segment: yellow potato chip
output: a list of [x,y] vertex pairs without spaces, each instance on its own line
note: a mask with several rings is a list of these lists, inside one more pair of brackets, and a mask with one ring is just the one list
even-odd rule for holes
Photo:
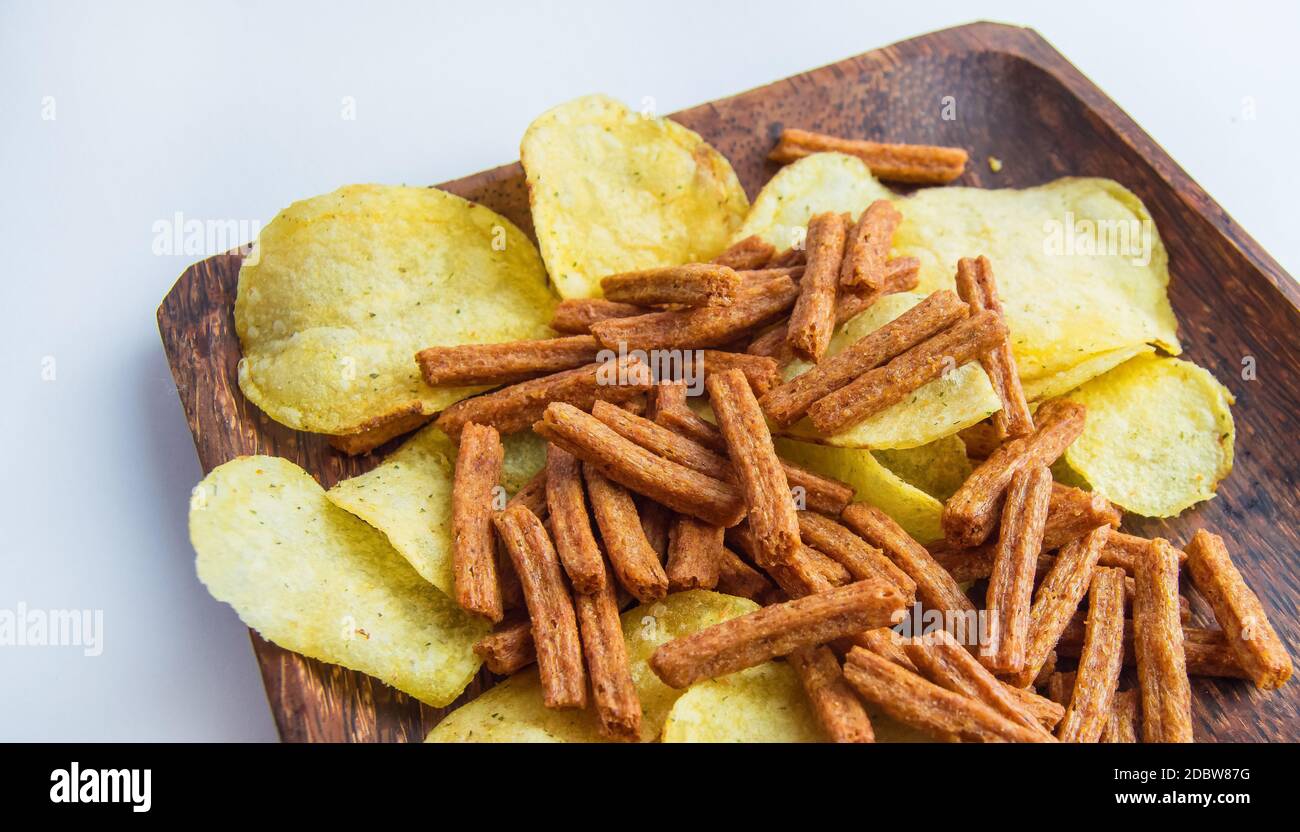
[[292,204],[263,229],[252,254],[241,269],[234,318],[244,354],[239,365],[239,385],[246,396],[272,418],[294,429],[332,434],[352,434],[413,413],[431,415],[483,387],[431,388],[423,382],[413,356],[422,347],[549,337],[554,298],[547,287],[544,267],[530,240],[508,220],[487,208],[435,188],[357,185]]
[[662,741],[668,743],[713,743],[726,742],[749,743],[806,743],[825,742],[826,738],[811,709],[795,671],[786,662],[768,662],[732,674],[696,684],[679,697],[669,713],[664,727]]
[[1150,215],[1137,197],[1114,181],[1096,178],[1064,178],[1036,188],[993,190],[951,187],[922,189],[897,205],[904,218],[894,238],[895,255],[917,257],[921,260],[920,291],[953,287],[957,260],[984,254],[990,259],[1006,314],[1021,379],[1037,379],[1076,366],[1082,357],[1147,343],[1175,353],[1179,351],[1175,319],[1166,294],[1168,279],[1167,255]]
[[826,211],[849,212],[856,218],[865,208],[878,199],[893,199],[898,198],[876,179],[863,161],[855,157],[837,153],[818,153],[803,158],[781,168],[759,193],[735,240],[756,234],[781,250],[802,244],[807,224],[813,215]]
[[941,501],[946,501],[964,482],[972,470],[964,442],[957,436],[953,435],[915,448],[873,451],[874,458],[906,482]]
[[364,672],[437,708],[447,705],[462,692],[481,665],[471,646],[490,630],[487,622],[461,611],[449,597],[432,590],[375,529],[325,499],[325,493],[310,475],[289,461],[275,457],[240,457],[213,470],[194,490],[188,519],[198,575],[214,597],[232,606],[244,621],[271,642],[304,655]]
[[[918,447],[955,433],[980,421],[1001,408],[1001,403],[986,374],[977,362],[970,362],[921,387],[902,400],[838,434],[828,437],[818,435],[806,418],[786,431],[790,436],[841,447],[888,449]],[[886,296],[839,328],[831,342],[828,353],[833,356],[864,336],[891,321],[924,299],[923,295],[912,293],[899,293]],[[807,371],[812,365],[795,360],[784,371],[787,380]]]
[[1032,403],[1062,396],[1091,379],[1101,375],[1139,354],[1154,352],[1154,348],[1146,344],[1139,344],[1106,351],[1089,357],[1078,364],[1049,376],[1022,382],[1023,389],[1028,400]]
[[775,444],[781,457],[819,473],[842,481],[855,488],[855,500],[869,502],[890,516],[912,536],[923,543],[944,537],[940,522],[943,504],[933,496],[909,484],[876,460],[871,451],[853,448],[841,448],[777,438]]
[[[535,671],[526,671],[511,677],[445,717],[427,736],[428,742],[512,742],[535,741],[582,742],[601,741],[593,708],[575,712],[543,708],[540,682]],[[657,740],[672,705],[684,692],[664,685],[649,667],[649,657],[660,644],[758,609],[752,601],[702,590],[694,590],[670,595],[663,600],[633,608],[621,616],[631,672],[643,710],[641,741]]]
[[1170,517],[1214,495],[1217,483],[1227,476],[1233,465],[1234,423],[1230,408],[1234,396],[1206,370],[1193,363],[1171,358],[1139,356],[1071,392],[1069,398],[1088,407],[1085,431],[1066,451],[1065,462],[1095,490],[1124,509],[1148,517]]
[[521,143],[521,160],[525,171],[535,229],[545,264],[562,298],[600,296],[599,280],[614,273],[707,260],[722,251],[748,211],[748,200],[730,163],[696,133],[673,121],[631,111],[621,103],[604,95],[590,95],[562,104],[542,114],[527,129]]
[[[423,578],[448,595],[454,597],[452,512],[451,499],[457,447],[440,429],[431,425],[422,429],[370,472],[339,482],[325,494],[337,506],[357,516],[386,535],[391,544]],[[530,431],[503,437],[505,452],[502,477],[505,494],[512,494],[545,464],[545,442]]]

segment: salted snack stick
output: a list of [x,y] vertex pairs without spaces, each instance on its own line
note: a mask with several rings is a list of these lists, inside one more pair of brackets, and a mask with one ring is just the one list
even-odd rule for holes
[[574,600],[596,713],[601,733],[612,740],[632,742],[639,740],[642,710],[631,672],[613,583],[606,577],[595,592],[575,596]]
[[997,523],[998,510],[1005,491],[1016,471],[1032,465],[1051,465],[1080,434],[1084,426],[1086,411],[1082,405],[1064,400],[1054,400],[1041,405],[1036,415],[1037,430],[1031,435],[1008,440],[977,467],[945,504],[941,519],[947,540],[957,546],[970,547],[978,545],[988,538]]
[[1187,565],[1193,584],[1210,605],[1226,637],[1227,644],[1260,690],[1277,689],[1291,677],[1293,667],[1291,659],[1270,622],[1258,597],[1247,585],[1229,555],[1222,537],[1202,529],[1197,531],[1187,547]]
[[1145,742],[1192,742],[1191,697],[1183,641],[1183,632],[1178,616],[1178,559],[1173,549],[1166,541],[1157,539],[1150,555],[1136,560],[1134,577],[1136,590],[1133,606],[1134,647],[1143,716],[1143,738]]
[[510,675],[536,661],[536,656],[530,620],[524,619],[502,624],[490,634],[475,643],[473,650],[483,661],[485,666],[493,673],[499,675]]
[[[1033,419],[1019,377],[1016,363],[1011,348],[1010,338],[1006,337],[981,357],[980,361],[1002,403],[1002,409],[992,415],[992,423],[998,439],[1029,435],[1034,431]],[[985,256],[974,258],[962,258],[958,263],[955,282],[958,294],[971,306],[972,312],[991,311],[1005,321],[1003,307],[998,295],[991,265]]]
[[415,358],[425,382],[431,386],[503,384],[578,367],[594,362],[601,347],[589,334],[543,340],[431,347],[417,352]]
[[836,212],[824,212],[813,216],[808,223],[806,248],[807,264],[800,286],[800,293],[791,313],[787,329],[787,339],[794,354],[802,359],[815,363],[821,360],[829,345],[835,326],[835,304],[841,265],[844,253],[847,230],[845,219]]
[[725,307],[709,307],[649,313],[633,317],[608,319],[591,325],[591,333],[605,346],[613,350],[694,349],[721,346],[750,333],[775,320],[793,306],[799,292],[798,285],[787,276],[758,283],[747,283],[741,288],[732,304]]
[[765,394],[761,401],[765,414],[779,427],[788,427],[800,419],[814,403],[849,384],[864,373],[874,369],[968,316],[968,307],[951,291],[939,290],[889,323],[857,340],[840,352]]
[[[1182,630],[1185,662],[1189,676],[1250,679],[1249,675],[1229,648],[1223,631],[1183,625]],[[1063,658],[1076,658],[1081,654],[1085,627],[1077,615],[1062,634],[1057,646],[1057,651]],[[1136,664],[1133,624],[1132,619],[1126,619],[1124,626],[1124,666],[1132,666]]]
[[783,130],[777,145],[767,157],[772,161],[785,164],[816,153],[835,152],[856,156],[866,163],[872,174],[881,179],[916,184],[946,184],[960,177],[964,171],[968,156],[966,151],[956,147],[887,143],[839,138],[800,129],[787,127]]
[[645,536],[662,564],[666,563],[667,556],[669,532],[675,513],[663,504],[639,494],[633,494]]
[[604,320],[631,317],[645,314],[649,311],[644,307],[597,298],[567,299],[557,304],[550,325],[556,332],[564,334],[589,334],[591,325]]
[[833,652],[825,646],[799,648],[788,656],[788,660],[799,678],[815,717],[830,740],[836,743],[874,743],[874,732],[867,714],[860,700],[844,678],[841,665]]
[[507,502],[506,507],[517,505],[522,505],[526,507],[541,519],[545,519],[548,512],[547,508],[546,485],[546,470],[543,466],[539,471],[530,478]]
[[759,269],[768,264],[776,254],[776,248],[757,235],[751,235],[730,246],[710,262],[715,264],[727,266],[736,270],[748,270]]
[[838,277],[840,285],[846,289],[858,292],[879,290],[884,282],[885,265],[888,260],[894,233],[902,219],[901,215],[888,200],[876,200],[868,206],[850,232],[843,261]]
[[1072,697],[1076,674],[1072,671],[1055,671],[1048,675],[1045,686],[1048,697],[1065,708],[1069,706]]
[[673,510],[725,527],[735,525],[744,516],[745,506],[738,489],[730,484],[704,475],[656,455],[622,437],[594,417],[571,405],[556,402],[547,408],[542,421],[533,428],[541,435],[594,467],[606,477]]
[[592,409],[593,416],[622,437],[663,458],[716,479],[729,482],[735,480],[733,467],[728,459],[660,425],[603,402],[597,402]]
[[765,265],[770,268],[775,267],[791,267],[806,264],[806,252],[804,248],[796,248],[792,246],[774,255],[769,262]]
[[504,453],[498,432],[492,427],[469,423],[462,432],[453,476],[452,505],[454,586],[457,603],[464,609],[484,616],[495,623],[502,620],[504,608],[497,576],[495,542],[492,530],[493,490],[500,480]]
[[986,609],[988,617],[989,642],[982,657],[986,666],[998,673],[1019,673],[1024,667],[1035,575],[1052,493],[1052,476],[1047,466],[1033,466],[1016,472],[1008,489],[1001,517],[1001,531],[995,547],[991,573],[986,595]]
[[1138,694],[1135,689],[1117,692],[1114,698],[1109,719],[1100,739],[1101,743],[1137,743],[1139,730]]
[[849,583],[853,578],[844,567],[815,549],[801,545],[787,561],[765,564],[760,563],[758,546],[747,521],[727,530],[726,542],[742,550],[765,572],[769,575],[789,598],[798,598],[824,591]]
[[435,423],[448,436],[457,439],[464,424],[471,421],[495,427],[502,435],[524,431],[536,421],[551,402],[564,402],[585,410],[598,400],[621,402],[641,394],[652,386],[651,372],[645,363],[635,356],[621,356],[608,362],[598,362],[502,388],[493,392],[460,401],[443,411]]
[[781,382],[780,368],[775,359],[764,356],[758,356],[741,353],[707,349],[687,351],[687,356],[693,365],[695,356],[702,358],[702,374],[705,379],[712,374],[738,369],[744,373],[756,396],[760,396]]
[[1056,735],[1063,742],[1093,743],[1099,741],[1110,719],[1123,661],[1124,573],[1118,569],[1099,567],[1094,570],[1091,585],[1085,639],[1068,708]]
[[508,549],[522,584],[530,620],[542,687],[544,705],[548,708],[584,708],[587,701],[586,676],[575,610],[556,552],[540,520],[522,505],[508,508],[496,516],[495,523]]
[[788,561],[800,545],[799,525],[787,479],[774,447],[768,427],[758,403],[743,374],[738,369],[708,377],[706,382],[711,404],[726,442],[748,513],[748,521],[757,545],[756,561],[761,566]]
[[723,528],[705,523],[689,516],[678,516],[670,528],[668,550],[667,573],[670,591],[675,592],[693,589],[714,589],[719,579],[721,554],[725,532]]
[[975,614],[975,607],[954,579],[931,555],[891,518],[878,508],[865,503],[853,503],[843,511],[840,520],[849,528],[868,543],[879,549],[915,582],[917,594],[927,608],[949,613]]
[[352,434],[330,435],[328,439],[330,446],[341,452],[353,456],[367,453],[395,438],[410,432],[432,420],[432,416],[417,412],[407,414],[385,421],[381,424]]
[[[1043,536],[1043,550],[1057,549],[1100,525],[1109,525],[1116,530],[1122,521],[1122,512],[1102,495],[1059,483],[1053,481]],[[1107,546],[1103,548],[1102,561],[1104,566],[1105,553],[1110,547],[1118,533],[1114,531],[1107,539]]]
[[605,582],[604,558],[591,529],[579,460],[567,451],[553,444],[548,444],[546,450],[546,485],[547,503],[555,545],[561,562],[575,591],[585,594],[597,591]]
[[1019,687],[1026,687],[1034,681],[1089,588],[1098,557],[1109,527],[1103,526],[1062,548],[1055,563],[1038,588],[1031,610],[1024,664],[1021,671],[1012,676],[1012,683]]
[[644,531],[638,510],[631,496],[624,487],[609,480],[590,464],[583,463],[583,472],[587,487],[587,493],[610,564],[619,582],[634,598],[643,603],[659,600],[668,593],[668,579],[658,555]]
[[756,600],[772,590],[773,586],[769,580],[747,563],[728,547],[723,546],[718,554],[718,564],[719,574],[716,588],[718,592]]
[[868,579],[794,600],[772,605],[665,643],[656,649],[650,660],[651,669],[668,686],[680,689],[700,680],[729,674],[793,652],[801,647],[816,646],[857,631],[886,625],[906,606],[907,598],[886,581]]
[[612,301],[647,306],[674,304],[699,307],[706,306],[730,306],[735,300],[742,279],[730,266],[711,264],[686,264],[686,265],[662,267],[611,275],[601,280],[601,287],[605,298]]
[[880,550],[868,543],[852,531],[834,520],[814,512],[800,511],[798,517],[801,540],[841,564],[856,581],[878,576],[890,581],[907,595],[916,592],[916,582]]
[[981,312],[961,321],[898,355],[882,366],[869,370],[847,385],[813,403],[808,409],[808,415],[815,429],[824,435],[831,435],[860,422],[906,397],[911,392],[951,370],[970,362],[1006,336],[1006,324],[991,312]]
[[[1149,556],[1155,541],[1134,535],[1115,531],[1108,537],[1107,545],[1103,548],[1100,561],[1101,565],[1124,569],[1130,575],[1134,574],[1136,561]],[[1174,548],[1175,553],[1181,565],[1187,561],[1187,552]]]
[[864,699],[878,707],[893,719],[944,740],[975,742],[1046,742],[1052,740],[1044,731],[1013,722],[982,702],[944,688],[885,658],[860,647],[854,647],[847,654],[843,672],[847,680]]

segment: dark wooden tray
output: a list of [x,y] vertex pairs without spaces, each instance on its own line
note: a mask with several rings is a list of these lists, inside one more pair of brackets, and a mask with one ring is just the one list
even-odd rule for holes
[[[1290,276],[1106,96],[1034,31],[984,22],[926,35],[672,115],[701,134],[730,159],[751,198],[776,170],[766,157],[783,123],[851,137],[956,145],[970,149],[972,162],[960,184],[990,187],[1031,186],[1065,175],[1105,176],[1119,181],[1142,197],[1168,246],[1172,279],[1170,291],[1188,358],[1212,370],[1236,394],[1237,466],[1215,499],[1171,522],[1134,520],[1130,530],[1184,542],[1198,526],[1216,529],[1234,543],[1244,575],[1275,615],[1274,623],[1294,654],[1300,639],[1296,528],[1299,461],[1295,414],[1300,411],[1300,291]],[[308,470],[326,487],[373,467],[390,447],[364,458],[343,457],[318,436],[298,433],[273,422],[243,398],[235,378],[240,349],[232,321],[239,257],[228,253],[187,268],[157,310],[161,336],[205,472],[239,455],[259,453],[287,457]],[[290,741],[420,741],[446,711],[424,706],[365,675],[310,660],[266,642],[253,633],[252,640],[281,737]],[[1194,679],[1193,686],[1198,739],[1268,741],[1300,739],[1300,681],[1267,696],[1242,683]],[[502,212],[530,234],[532,227],[521,168],[512,163],[438,186]],[[492,682],[485,670],[455,705],[471,699]],[[958,119],[946,122],[939,117],[943,96],[955,97]],[[1242,380],[1244,358],[1254,357],[1258,380]],[[987,155],[1003,159],[1006,167],[994,176],[985,163]]]

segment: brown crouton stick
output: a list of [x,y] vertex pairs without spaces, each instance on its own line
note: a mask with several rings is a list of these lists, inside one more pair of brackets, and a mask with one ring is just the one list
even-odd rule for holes
[[560,560],[574,588],[578,593],[587,594],[597,591],[605,582],[604,559],[592,531],[582,483],[581,464],[575,457],[563,449],[548,443],[546,451],[546,484],[547,502],[555,544]]
[[493,506],[492,493],[500,478],[504,453],[498,432],[492,427],[469,423],[462,432],[454,471],[452,501],[454,583],[457,603],[464,609],[484,616],[496,623],[503,619],[503,603],[496,568],[495,540],[492,531]]
[[368,453],[391,440],[408,433],[432,420],[432,416],[417,412],[402,415],[377,425],[352,434],[333,435],[328,436],[330,446],[343,453],[353,456]]
[[431,347],[417,352],[415,358],[425,382],[431,386],[492,385],[509,383],[582,366],[594,362],[601,347],[589,334],[543,340]]
[[776,248],[757,235],[751,235],[733,244],[712,260],[711,263],[727,266],[736,270],[751,270],[763,268],[776,254]]
[[875,200],[862,214],[850,234],[842,266],[838,277],[840,285],[847,290],[858,292],[879,290],[884,285],[885,265],[888,260],[894,232],[903,218],[888,200]]
[[719,563],[725,530],[687,516],[678,516],[670,528],[667,569],[670,591],[675,592],[693,589],[712,589],[717,585],[720,570]]
[[601,733],[609,739],[632,742],[640,739],[642,709],[630,670],[614,586],[607,576],[595,592],[576,596],[574,601],[581,634],[582,644],[591,680],[592,695]]
[[586,677],[575,611],[555,550],[540,520],[523,506],[514,506],[496,515],[495,523],[510,553],[523,587],[530,620],[543,692],[544,705],[549,708],[584,708],[587,700]]
[[1085,637],[1069,705],[1058,732],[1060,741],[1086,743],[1098,742],[1111,717],[1112,708],[1122,666],[1123,652],[1124,575],[1122,570],[1098,566],[1093,573]]
[[1197,531],[1187,548],[1187,565],[1194,585],[1210,604],[1227,640],[1227,644],[1260,690],[1277,689],[1291,677],[1293,667],[1291,659],[1270,622],[1258,597],[1247,585],[1229,555],[1222,537],[1202,529]]
[[719,575],[716,590],[722,593],[755,600],[772,590],[772,585],[761,573],[754,569],[730,549],[725,546],[720,551],[718,559]]
[[[788,598],[799,598],[849,583],[853,578],[844,567],[817,550],[801,545],[789,561],[760,567],[773,579]],[[737,547],[757,563],[757,545],[747,522],[727,530],[726,542]]]
[[507,508],[514,505],[522,505],[526,507],[542,520],[548,515],[546,489],[546,471],[544,466],[520,488],[509,500],[506,505]]
[[824,646],[802,648],[790,654],[788,660],[798,676],[816,718],[829,739],[836,743],[874,743],[874,733],[868,716],[860,700],[845,680],[840,663],[833,652]]
[[1138,743],[1139,726],[1138,698],[1136,690],[1131,689],[1116,693],[1107,725],[1101,736],[1100,743]]
[[668,593],[668,580],[657,553],[645,534],[637,508],[631,496],[623,486],[610,481],[591,465],[584,462],[583,471],[587,486],[587,492],[610,563],[620,584],[639,601],[644,603],[662,599]]
[[801,647],[815,646],[861,630],[885,625],[906,606],[907,598],[886,581],[867,580],[763,608],[749,614],[728,620],[661,645],[651,656],[650,667],[669,686],[682,689],[700,680],[729,674],[793,652]]
[[813,512],[803,511],[797,513],[801,538],[807,545],[816,549],[844,566],[855,581],[875,577],[883,578],[893,583],[905,594],[913,594],[916,590],[916,582],[880,550],[868,543],[848,528],[829,518]]
[[630,317],[646,314],[649,310],[643,307],[596,298],[563,300],[556,306],[550,325],[557,332],[567,334],[589,334],[591,325],[605,320]]
[[1178,615],[1178,561],[1176,553],[1166,541],[1157,539],[1149,557],[1136,559],[1134,577],[1136,588],[1133,607],[1134,645],[1143,716],[1143,737],[1145,742],[1193,742],[1190,688],[1183,641],[1183,632]]
[[769,357],[716,350],[688,351],[687,356],[691,358],[698,356],[702,358],[704,379],[713,374],[739,368],[744,374],[756,396],[760,396],[781,382],[780,369],[775,360]]
[[648,306],[674,304],[696,307],[711,306],[730,306],[735,300],[741,281],[734,270],[727,266],[707,264],[689,264],[678,266],[663,267],[611,275],[600,280],[605,299],[617,302]]
[[807,249],[807,265],[800,287],[800,294],[791,313],[787,329],[787,339],[794,354],[803,359],[815,363],[821,360],[830,342],[835,326],[835,306],[839,274],[843,257],[847,229],[845,219],[839,213],[825,212],[813,216],[808,224]]
[[806,252],[804,248],[799,248],[791,247],[774,255],[769,262],[764,265],[769,268],[792,267],[806,264]]
[[998,511],[1005,491],[1016,471],[1032,465],[1051,465],[1083,430],[1086,412],[1082,405],[1064,400],[1055,400],[1041,405],[1036,416],[1037,429],[1034,434],[1009,440],[979,465],[945,504],[941,520],[948,541],[956,546],[969,547],[978,545],[988,538],[997,523]]
[[840,152],[860,158],[877,178],[886,180],[916,184],[946,184],[960,177],[964,171],[968,156],[966,151],[959,148],[938,146],[882,143],[872,141],[844,139],[795,128],[784,128],[778,143],[768,157],[773,161],[785,164],[815,153],[828,152]]
[[669,508],[660,503],[639,494],[633,494],[645,536],[658,558],[661,566],[666,563],[670,528],[675,515]]
[[1009,486],[1001,518],[1001,532],[995,548],[992,569],[986,596],[986,608],[989,621],[989,642],[982,657],[986,666],[999,673],[1019,673],[1024,666],[1035,575],[1049,508],[1052,481],[1050,470],[1045,466],[1034,466],[1017,471]]
[[490,634],[479,640],[473,647],[473,652],[480,657],[491,672],[498,675],[510,675],[536,661],[536,657],[530,621],[525,618],[520,620],[501,624]]
[[[1100,561],[1101,565],[1124,569],[1130,575],[1134,574],[1136,561],[1149,556],[1155,541],[1114,530],[1107,540],[1107,545],[1103,548]],[[1180,565],[1186,562],[1188,554],[1176,548],[1174,550]]]
[[970,362],[1006,336],[1006,326],[995,314],[984,312],[963,320],[893,358],[886,364],[866,372],[847,385],[813,403],[808,409],[808,415],[815,429],[825,435],[832,435],[860,422],[901,400],[909,393],[949,371]]
[[[1249,679],[1250,677],[1228,647],[1224,634],[1221,630],[1183,625],[1182,630],[1186,665],[1189,676],[1198,676]],[[1082,652],[1085,629],[1084,619],[1076,615],[1061,636],[1056,650],[1063,658],[1077,658]],[[1136,664],[1132,619],[1126,619],[1124,623],[1124,665],[1130,667]]]
[[[1009,337],[1003,339],[979,359],[1002,403],[1002,409],[993,415],[992,422],[996,435],[1000,438],[1026,436],[1034,432],[1034,423],[1020,380]],[[1006,322],[1003,309],[996,287],[991,266],[987,258],[982,256],[976,259],[966,258],[959,260],[956,277],[956,287],[959,295],[971,306],[972,312],[991,311]]]
[[597,402],[592,409],[592,415],[619,435],[658,456],[716,479],[730,482],[735,480],[733,467],[727,458],[708,449],[683,436],[644,418],[636,416],[606,403]]
[[1055,671],[1047,676],[1045,687],[1048,698],[1066,708],[1070,705],[1075,683],[1075,673],[1071,671]]

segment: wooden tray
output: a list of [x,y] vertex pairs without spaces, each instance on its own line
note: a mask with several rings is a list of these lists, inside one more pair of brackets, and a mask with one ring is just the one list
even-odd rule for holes
[[[777,168],[764,160],[783,124],[854,137],[963,146],[971,152],[971,164],[960,184],[988,187],[1031,186],[1065,175],[1105,176],[1122,182],[1146,203],[1168,248],[1172,278],[1170,293],[1188,358],[1208,368],[1235,393],[1238,435],[1236,467],[1217,498],[1171,522],[1131,520],[1130,531],[1185,541],[1198,526],[1214,528],[1233,541],[1244,575],[1274,614],[1274,623],[1294,654],[1300,638],[1296,612],[1300,586],[1296,571],[1299,455],[1294,416],[1300,409],[1300,290],[1288,275],[1122,111],[1034,31],[980,22],[915,38],[672,116],[697,131],[730,159],[752,199]],[[206,472],[240,454],[271,454],[291,459],[313,474],[325,488],[373,467],[396,442],[369,457],[349,458],[332,450],[323,439],[275,424],[241,396],[235,376],[240,349],[232,321],[240,257],[227,253],[187,268],[157,310],[161,335],[202,466]],[[251,635],[280,735],[285,741],[420,741],[447,710],[429,708],[362,674],[310,660],[264,641]],[[1198,739],[1275,741],[1300,739],[1300,681],[1268,696],[1243,683],[1193,679]],[[531,234],[532,227],[521,168],[512,163],[439,186],[504,214]],[[479,694],[492,680],[485,670],[453,707]],[[944,122],[939,115],[944,96],[954,96],[958,119]],[[1242,380],[1244,358],[1254,357],[1258,381]],[[989,155],[1004,160],[1003,171],[992,175],[985,161]]]

